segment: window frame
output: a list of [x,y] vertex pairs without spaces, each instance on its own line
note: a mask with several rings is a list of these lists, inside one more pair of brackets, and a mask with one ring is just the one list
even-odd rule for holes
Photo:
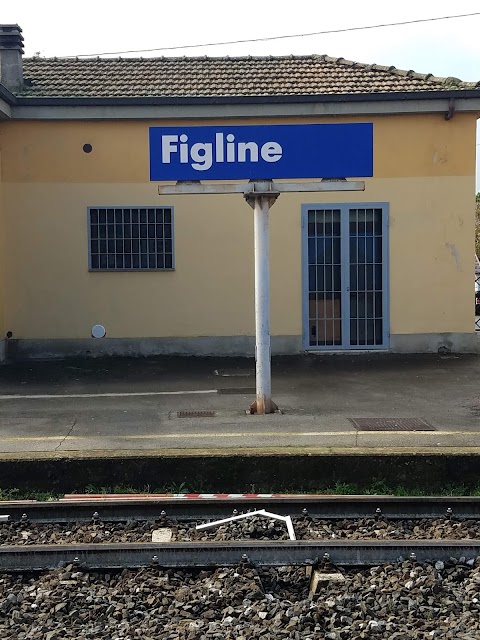
[[[174,221],[174,207],[169,205],[118,205],[114,206],[110,205],[101,205],[93,206],[87,206],[87,234],[88,256],[88,272],[93,273],[110,273],[121,272],[125,273],[148,272],[168,272],[175,271],[175,244]],[[132,210],[135,209],[155,209],[169,209],[171,214],[171,221],[172,263],[172,267],[159,267],[119,268],[115,267],[95,268],[92,267],[91,234],[91,211],[101,209],[107,210],[112,209]]]

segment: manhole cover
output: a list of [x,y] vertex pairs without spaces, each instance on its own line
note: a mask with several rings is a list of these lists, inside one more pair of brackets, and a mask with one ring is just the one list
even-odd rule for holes
[[200,410],[198,411],[177,411],[177,418],[200,418],[215,417],[217,411]]
[[253,387],[232,387],[230,388],[218,389],[217,391],[219,395],[240,394],[255,394],[257,390]]
[[354,425],[357,430],[366,431],[435,431],[436,429],[424,420],[419,418],[349,418],[350,422]]

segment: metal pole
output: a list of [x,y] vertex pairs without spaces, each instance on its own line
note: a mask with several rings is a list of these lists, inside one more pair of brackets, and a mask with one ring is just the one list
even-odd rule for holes
[[255,315],[256,337],[256,414],[267,414],[273,412],[271,393],[271,356],[270,333],[270,297],[269,234],[269,198],[264,196],[254,196],[254,240],[255,262]]
[[251,404],[249,412],[261,414],[274,413],[278,409],[271,397],[271,365],[270,320],[269,267],[269,210],[282,192],[352,191],[365,191],[364,181],[349,182],[345,181],[321,181],[297,183],[275,183],[270,179],[256,180],[252,179],[247,186],[243,184],[214,184],[204,185],[197,181],[187,182],[179,182],[175,185],[158,185],[158,193],[163,195],[221,193],[243,193],[244,198],[254,211],[255,263],[255,314],[256,336],[256,401]]

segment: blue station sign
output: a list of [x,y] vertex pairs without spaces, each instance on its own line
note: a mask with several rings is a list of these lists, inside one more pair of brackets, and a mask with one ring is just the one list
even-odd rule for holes
[[265,125],[241,126],[149,127],[150,154],[150,180],[155,181],[234,180],[371,177],[373,173],[373,123],[352,123],[346,124]]

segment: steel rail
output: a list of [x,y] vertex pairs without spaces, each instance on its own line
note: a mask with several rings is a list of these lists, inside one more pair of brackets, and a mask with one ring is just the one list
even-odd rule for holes
[[422,562],[442,560],[447,561],[451,558],[470,560],[480,555],[480,540],[442,541],[358,541],[298,541],[272,542],[261,541],[182,543],[177,542],[161,544],[145,543],[48,545],[0,547],[0,572],[22,572],[48,570],[72,564],[79,570],[139,568],[151,566],[186,569],[235,566],[246,561],[256,566],[314,565],[327,554],[335,566],[369,566],[408,560]]
[[232,515],[235,510],[241,513],[250,510],[262,509],[282,515],[301,516],[305,508],[311,517],[329,519],[346,519],[375,517],[378,508],[386,519],[442,518],[448,515],[465,519],[480,519],[480,497],[402,497],[369,495],[365,496],[302,496],[255,498],[243,497],[223,499],[214,498],[188,499],[169,497],[162,498],[94,499],[69,499],[48,502],[26,501],[0,502],[0,513],[9,515],[11,521],[20,521],[24,513],[30,521],[43,522],[90,521],[94,513],[98,513],[101,520],[108,521],[144,520],[159,519],[163,510],[168,520],[198,520],[221,519]]

